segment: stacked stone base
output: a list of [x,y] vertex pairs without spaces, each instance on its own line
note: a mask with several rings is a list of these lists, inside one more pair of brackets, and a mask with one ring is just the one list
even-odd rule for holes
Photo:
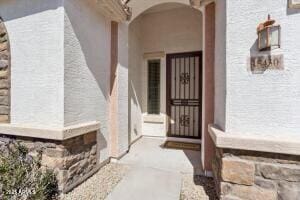
[[4,150],[9,144],[16,141],[28,148],[30,155],[35,156],[41,155],[41,163],[42,167],[52,169],[57,177],[59,189],[62,192],[66,192],[79,183],[85,177],[97,169],[98,165],[97,152],[97,132],[93,132],[63,141],[48,140],[32,138],[16,137],[11,137],[0,135],[0,149]]
[[10,120],[10,64],[11,66],[10,59],[11,61],[9,39],[7,31],[4,24],[0,16],[0,123],[8,123]]
[[227,149],[219,149],[218,147],[213,163],[213,172],[218,193],[221,200],[300,200],[300,156],[296,156],[280,154],[259,152]]

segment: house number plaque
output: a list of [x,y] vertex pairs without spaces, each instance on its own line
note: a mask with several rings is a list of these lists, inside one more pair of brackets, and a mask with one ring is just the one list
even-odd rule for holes
[[300,0],[289,0],[289,7],[292,8],[299,8],[300,10]]
[[258,72],[268,70],[282,70],[284,69],[283,60],[283,55],[268,55],[264,56],[254,56],[250,58],[251,71]]

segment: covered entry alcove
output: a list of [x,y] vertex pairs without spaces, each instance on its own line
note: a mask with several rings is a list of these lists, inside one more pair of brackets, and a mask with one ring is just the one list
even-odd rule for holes
[[182,138],[184,140],[192,140],[200,142],[201,135],[202,81],[202,58],[203,44],[202,40],[203,36],[202,15],[200,11],[193,8],[189,5],[173,2],[175,3],[161,3],[153,6],[141,13],[132,20],[129,26],[129,117],[130,142],[131,142],[143,135],[150,136]]
[[[214,122],[215,105],[214,90],[215,81],[214,77],[215,43],[215,3],[208,1],[201,1],[201,7],[193,8],[190,0],[161,0],[141,1],[131,0],[127,5],[132,9],[132,15],[129,22],[116,24],[112,28],[112,35],[118,35],[117,39],[112,36],[112,43],[117,42],[112,55],[117,55],[118,64],[115,71],[111,71],[115,82],[116,96],[112,102],[112,110],[118,110],[111,123],[112,129],[117,131],[112,131],[112,150],[115,146],[119,150],[113,157],[119,157],[125,154],[128,147],[142,136],[148,136],[164,138],[180,141],[201,143],[202,150],[199,155],[202,159],[202,165],[206,171],[211,171],[211,156],[213,152],[212,143],[208,133],[208,124]],[[197,56],[191,56],[177,61],[176,67],[181,70],[173,80],[173,84],[180,84],[180,77],[184,86],[195,89],[197,84],[198,98],[193,97],[189,100],[188,96],[179,98],[181,106],[196,106],[198,110],[197,118],[185,111],[172,118],[171,114],[171,103],[179,104],[171,99],[171,88],[167,86],[168,80],[172,84],[171,73],[167,71],[167,59],[173,56],[181,54],[185,55],[197,53]],[[180,122],[184,131],[177,132],[169,137],[173,126],[180,127]],[[196,62],[197,68],[193,69],[192,74],[187,72],[189,65],[195,67]],[[219,6],[219,11],[224,8]],[[196,71],[198,77],[194,76]],[[194,132],[189,132],[194,128]]]

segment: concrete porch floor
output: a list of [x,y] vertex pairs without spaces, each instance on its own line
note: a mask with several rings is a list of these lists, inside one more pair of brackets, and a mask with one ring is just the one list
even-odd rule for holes
[[165,141],[166,140],[159,138],[151,138],[143,137],[131,146],[129,153],[124,156],[121,160],[115,162],[117,163],[131,166],[130,172],[125,176],[108,196],[106,200],[141,200],[139,199],[148,200],[179,200],[182,186],[182,181],[184,174],[202,174],[200,151],[182,150],[169,149],[161,148]]
[[126,154],[121,160],[117,161],[122,164],[134,165],[135,166],[148,167],[172,172],[185,173],[193,173],[196,175],[202,175],[203,171],[201,167],[201,151],[184,150],[168,149],[162,147],[166,139],[160,138],[147,137],[143,137],[132,145],[128,154]]

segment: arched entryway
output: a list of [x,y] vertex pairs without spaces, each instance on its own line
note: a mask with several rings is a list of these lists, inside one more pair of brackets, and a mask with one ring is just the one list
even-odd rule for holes
[[129,26],[129,110],[130,142],[132,142],[142,135],[150,136],[167,137],[187,139],[193,139],[193,142],[200,142],[201,137],[202,97],[202,58],[203,44],[202,40],[203,36],[202,15],[200,11],[181,3],[164,3],[152,7],[146,10],[134,19]]
[[[156,0],[143,2],[137,1],[132,1],[128,5],[132,7],[133,15],[129,27],[129,63],[128,71],[129,75],[128,79],[129,99],[129,142],[133,142],[141,135],[145,135],[165,137],[172,136],[176,139],[178,138],[182,141],[189,141],[188,139],[192,138],[194,143],[198,138],[202,145],[202,165],[205,171],[211,171],[211,160],[213,153],[212,143],[207,130],[208,124],[214,122],[214,69],[215,43],[215,3],[204,3],[201,9],[192,8],[189,0],[183,1],[178,1]],[[159,71],[159,84],[153,85],[154,89],[157,85],[160,88],[151,92],[159,92],[158,98],[159,104],[159,109],[154,99],[149,99],[150,87],[151,78],[155,80]],[[191,92],[182,97],[177,95],[182,92],[193,89],[198,92],[199,98],[197,99],[197,94],[190,94]],[[185,65],[184,70],[180,73],[174,72],[177,65]],[[170,105],[169,104],[179,103],[184,109],[180,111]],[[185,77],[191,81],[181,87],[180,80]],[[196,111],[192,108],[182,106],[182,104],[196,106]],[[190,66],[195,67],[194,71],[190,69]],[[150,105],[149,101],[153,101],[154,105]],[[157,65],[159,65],[159,70],[155,70]],[[198,53],[198,57],[194,55],[194,53]],[[148,73],[150,68],[152,75]],[[199,71],[196,70],[199,64]],[[173,82],[168,79],[175,79]],[[199,77],[194,75],[199,73]],[[196,132],[199,131],[199,136]]]
[[[112,112],[111,121],[112,130],[117,129],[112,134],[112,153],[114,157],[119,157],[125,154],[126,147],[133,143],[143,135],[166,137],[171,129],[169,125],[174,122],[184,126],[198,123],[197,127],[199,132],[197,136],[202,138],[193,138],[193,142],[197,140],[201,142],[202,150],[199,155],[202,159],[202,165],[207,172],[211,171],[211,158],[213,154],[211,140],[208,134],[208,124],[214,123],[214,69],[215,43],[215,4],[208,1],[202,1],[202,7],[195,9],[190,4],[190,0],[155,0],[151,1],[130,1],[128,5],[132,8],[132,19],[127,23],[112,23],[112,50],[113,64],[112,73],[117,75],[110,80],[116,80],[112,86],[112,99],[111,109],[119,112]],[[198,87],[198,119],[185,114],[177,121],[172,118],[172,109],[168,108],[168,95],[172,87],[172,74],[167,72],[167,57],[173,65],[188,65],[197,63],[199,67]],[[186,72],[178,74],[176,81],[185,83],[193,80],[195,76]],[[155,93],[154,99],[149,99],[149,92]],[[183,55],[196,55],[196,58],[192,57],[182,58]],[[180,99],[180,103],[189,104],[185,99]],[[125,127],[128,127],[128,135],[124,134]],[[171,86],[167,88],[168,80]],[[189,138],[182,138],[190,142]]]

